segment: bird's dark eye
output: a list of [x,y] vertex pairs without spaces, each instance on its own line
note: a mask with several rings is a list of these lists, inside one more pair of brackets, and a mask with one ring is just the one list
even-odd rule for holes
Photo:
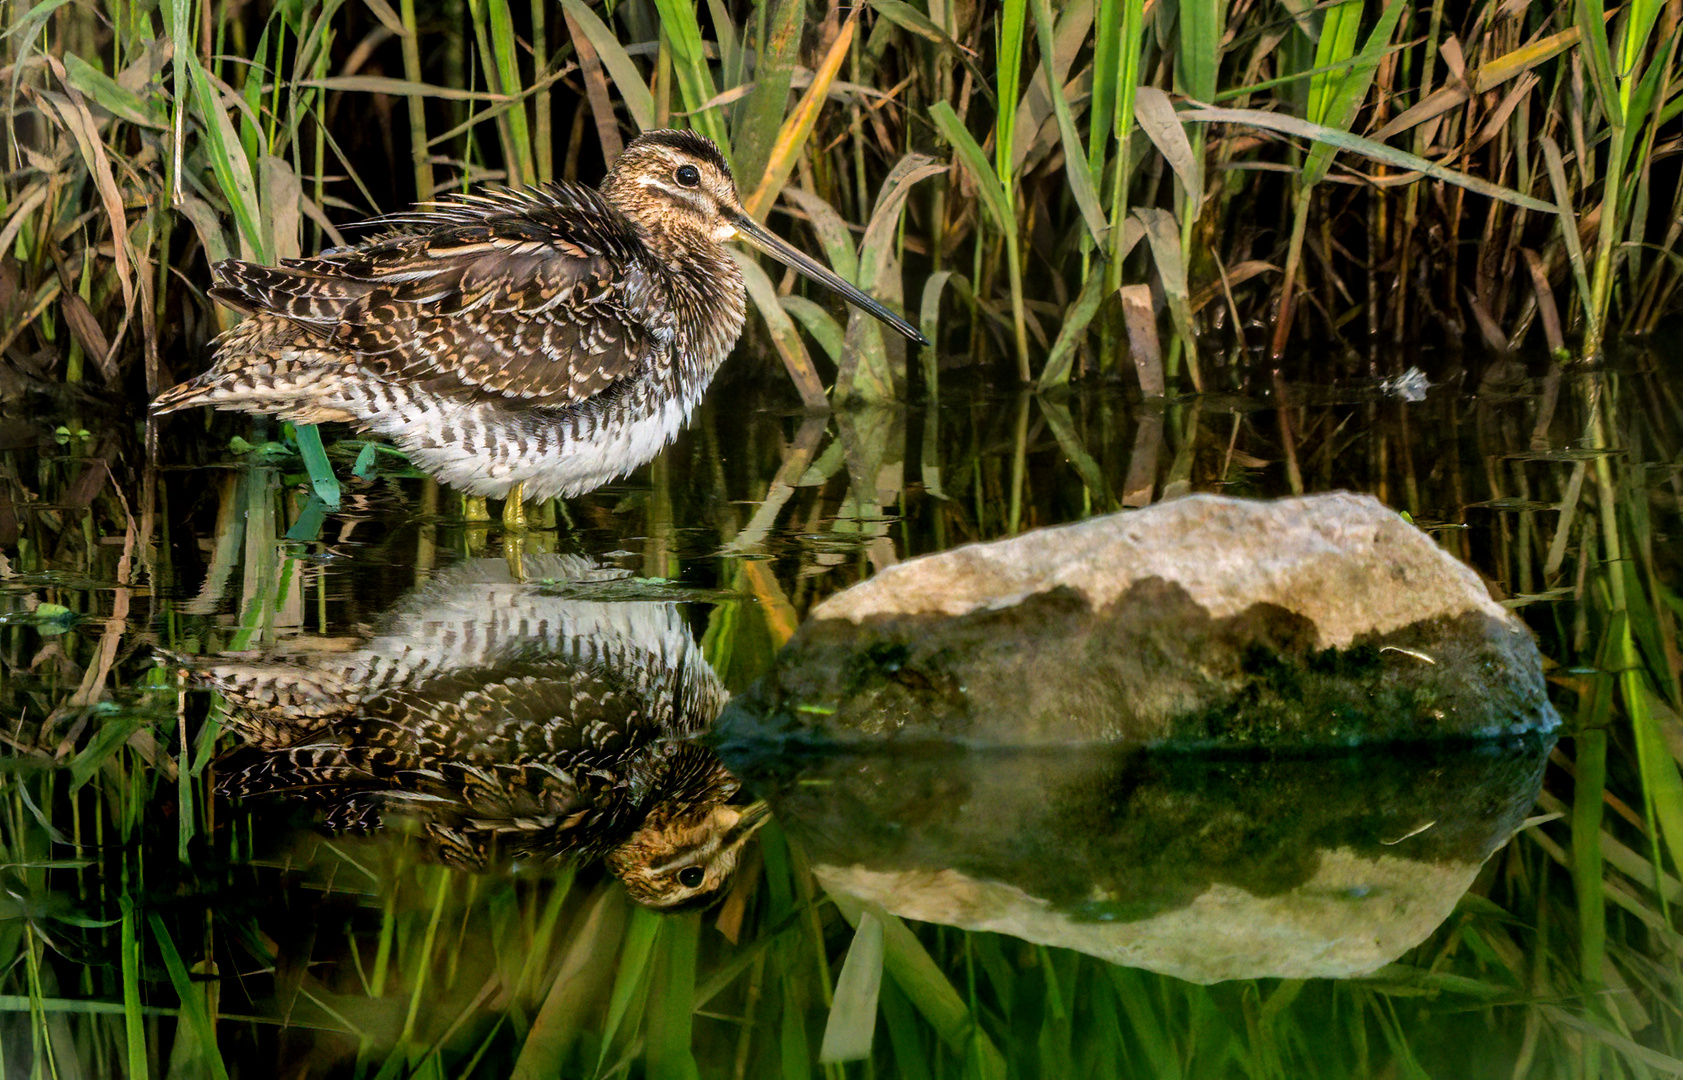
[[675,172],[674,177],[677,183],[685,187],[697,187],[701,181],[701,176],[699,171],[695,166],[686,164],[678,168]]
[[[680,884],[686,888],[697,888],[705,881],[705,872],[703,868],[698,866],[688,866],[679,871],[677,877]],[[692,174],[696,170],[686,166]]]

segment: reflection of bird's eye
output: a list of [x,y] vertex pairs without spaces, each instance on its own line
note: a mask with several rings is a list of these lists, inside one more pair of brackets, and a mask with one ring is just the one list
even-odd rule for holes
[[698,866],[691,866],[681,869],[677,876],[680,884],[686,888],[694,888],[700,886],[705,878],[704,869]]
[[694,187],[699,185],[701,179],[699,170],[692,165],[683,165],[678,168],[674,174],[676,182],[685,187]]

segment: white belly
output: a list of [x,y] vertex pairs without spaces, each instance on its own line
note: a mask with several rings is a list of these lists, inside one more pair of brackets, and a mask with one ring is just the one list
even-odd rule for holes
[[644,394],[647,404],[630,398],[605,408],[553,413],[533,409],[511,410],[495,405],[412,395],[405,387],[381,383],[361,386],[349,392],[344,406],[369,430],[389,439],[407,453],[413,464],[451,486],[476,495],[501,498],[519,483],[527,500],[577,496],[620,477],[653,459],[682,429],[699,396]]

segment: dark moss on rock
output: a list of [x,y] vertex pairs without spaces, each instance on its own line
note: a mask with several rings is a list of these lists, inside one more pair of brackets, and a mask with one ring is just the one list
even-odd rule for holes
[[954,740],[983,745],[1039,745],[1091,740],[1236,747],[1335,745],[1488,735],[1553,726],[1532,641],[1480,611],[1468,611],[1362,637],[1347,648],[1317,648],[1316,627],[1305,618],[1272,603],[1256,603],[1231,616],[1213,619],[1179,584],[1151,578],[1135,583],[1115,601],[1095,612],[1080,594],[1065,586],[1034,594],[1011,606],[956,615],[872,615],[861,622],[816,619],[803,627],[763,681],[731,706],[720,726],[725,739]]
[[1090,741],[1191,747],[1278,748],[1425,741],[1554,729],[1559,720],[1548,703],[1536,647],[1522,624],[1489,597],[1478,577],[1399,516],[1370,497],[1338,493],[1268,503],[1202,495],[901,563],[819,604],[758,686],[732,704],[720,724],[724,740],[956,742],[989,746],[1038,746]]

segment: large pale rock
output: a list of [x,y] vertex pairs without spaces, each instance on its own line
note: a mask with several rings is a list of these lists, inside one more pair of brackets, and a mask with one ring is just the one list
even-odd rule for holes
[[958,740],[970,745],[1041,745],[1088,741],[1227,747],[1336,746],[1553,730],[1560,722],[1546,699],[1539,655],[1524,625],[1491,599],[1476,575],[1371,496],[1337,493],[1269,503],[1202,495],[907,561],[819,604],[758,686],[731,705],[721,723],[724,741]]

